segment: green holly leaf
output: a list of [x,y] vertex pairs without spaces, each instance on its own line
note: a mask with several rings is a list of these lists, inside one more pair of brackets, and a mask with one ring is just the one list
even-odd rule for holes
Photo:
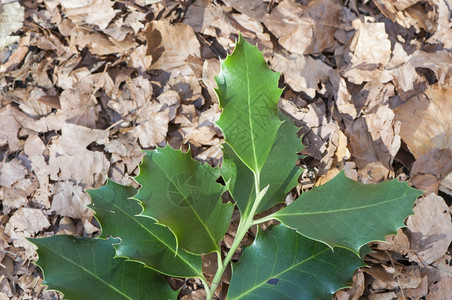
[[274,214],[274,217],[287,226],[295,229],[303,235],[331,246],[343,246],[357,253],[361,247],[371,241],[384,240],[385,236],[396,232],[398,228],[405,226],[403,221],[408,215],[413,213],[412,208],[417,197],[423,193],[396,179],[378,184],[364,184],[348,179],[342,171],[335,178],[323,185],[304,193],[290,205]]
[[61,235],[38,239],[30,239],[38,248],[39,259],[36,263],[44,272],[44,284],[48,285],[50,289],[60,291],[69,299],[84,299],[88,300],[107,299],[154,299],[158,300],[165,299],[177,299],[177,292],[171,289],[162,275],[136,262],[127,261],[123,258],[114,258],[115,250],[112,244],[116,240],[112,239],[107,240],[86,238],[79,238],[71,236]]
[[215,79],[218,85],[217,94],[219,98],[220,106],[223,110],[217,123],[224,133],[226,141],[238,156],[253,172],[258,173],[263,167],[275,140],[278,129],[281,123],[278,117],[278,109],[277,104],[282,91],[278,88],[279,74],[270,70],[258,48],[246,42],[240,34],[234,52],[221,62],[221,72]]
[[154,218],[158,223],[169,227],[176,237],[180,247],[192,253],[203,254],[221,250],[218,243],[223,237],[229,224],[234,205],[222,203],[221,196],[226,188],[215,181],[219,178],[219,169],[211,167],[207,164],[203,164],[191,158],[190,152],[183,153],[168,146],[165,148],[158,148],[152,151],[145,151],[146,155],[140,168],[140,174],[135,178],[142,186],[135,198],[141,201],[144,208],[142,215]]
[[233,272],[227,300],[246,299],[330,299],[336,291],[349,285],[352,281],[352,277],[355,270],[365,264],[354,253],[343,248],[334,248],[334,251],[324,244],[309,239],[282,225],[278,225],[259,233],[252,245],[244,249],[243,253],[239,262],[233,265]]
[[[280,114],[284,122],[279,128],[275,141],[267,159],[261,171],[260,178],[260,190],[269,185],[267,193],[261,201],[256,212],[259,213],[275,205],[275,204],[284,202],[284,198],[291,189],[297,185],[298,178],[303,170],[295,165],[298,155],[296,153],[304,148],[297,135],[298,128],[286,117]],[[254,173],[242,162],[228,145],[224,145],[224,159],[222,167],[220,171],[225,181],[229,182],[228,187],[231,194],[243,215],[252,207],[255,197]]]
[[155,223],[155,220],[149,217],[139,215],[142,211],[142,206],[134,199],[129,199],[136,194],[137,190],[132,187],[123,186],[108,180],[106,185],[94,190],[88,190],[87,193],[91,196],[92,200],[91,208],[95,210],[97,218],[102,227],[101,237],[106,237],[112,236],[121,238],[121,243],[115,245],[116,252],[116,256],[124,257],[142,262],[159,272],[169,276],[180,277],[203,277],[201,257],[188,253],[181,249],[177,249],[176,239],[172,232],[166,227]]

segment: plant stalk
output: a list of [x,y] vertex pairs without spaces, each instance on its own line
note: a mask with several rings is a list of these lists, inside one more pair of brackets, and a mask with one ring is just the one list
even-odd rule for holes
[[253,219],[255,213],[261,201],[265,195],[268,189],[268,186],[261,190],[259,189],[260,175],[259,173],[254,173],[255,180],[255,184],[256,196],[251,209],[248,214],[244,215],[240,220],[236,234],[233,243],[230,248],[227,255],[223,261],[221,258],[221,254],[222,253],[218,252],[218,268],[215,275],[209,290],[206,289],[207,296],[207,300],[212,300],[215,292],[220,282],[222,276],[234,254],[238,247],[240,246],[241,242],[248,231],[254,224]]

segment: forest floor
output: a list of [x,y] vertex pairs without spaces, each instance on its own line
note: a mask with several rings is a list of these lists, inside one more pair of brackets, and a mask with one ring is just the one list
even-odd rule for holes
[[[143,155],[140,149],[151,149],[168,144],[177,149],[191,147],[194,158],[215,165],[221,163],[223,135],[214,123],[220,115],[214,80],[220,69],[220,63],[232,50],[240,32],[247,41],[258,46],[271,68],[281,74],[280,87],[284,89],[279,105],[301,130],[306,158],[300,163],[306,168],[292,196],[324,183],[343,170],[348,177],[364,183],[375,183],[396,177],[427,193],[416,201],[413,215],[406,220],[407,226],[383,242],[371,243],[372,253],[364,259],[372,267],[357,270],[352,288],[335,293],[335,299],[452,299],[451,221],[452,185],[452,0],[376,0],[372,1],[298,0],[184,0],[176,1],[154,0],[46,0],[3,0],[0,9],[0,299],[60,299],[61,295],[42,286],[42,273],[33,263],[37,258],[35,247],[25,238],[66,234],[90,236],[99,232],[93,211],[85,207],[91,200],[83,190],[102,186],[108,177],[121,184],[138,186],[133,179]],[[204,299],[202,287],[194,282],[172,279],[173,284],[182,286],[182,299]]]

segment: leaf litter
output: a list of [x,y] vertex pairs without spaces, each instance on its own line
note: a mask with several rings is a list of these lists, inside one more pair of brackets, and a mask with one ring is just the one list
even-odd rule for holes
[[[452,86],[452,52],[449,0],[366,1],[295,0],[221,1],[136,1],[94,0],[77,3],[65,0],[25,1],[2,4],[0,11],[1,34],[0,63],[0,299],[59,299],[60,295],[41,286],[42,275],[31,262],[37,259],[32,246],[25,238],[66,233],[82,236],[96,234],[99,230],[92,211],[85,207],[90,201],[83,189],[102,186],[108,176],[120,184],[137,185],[132,179],[142,158],[141,148],[150,149],[168,144],[177,149],[191,149],[194,157],[214,165],[221,163],[222,132],[214,125],[220,114],[213,77],[219,72],[219,59],[230,53],[239,33],[259,47],[272,69],[282,73],[281,87],[285,87],[279,106],[299,127],[305,146],[302,163],[306,168],[290,198],[315,185],[324,184],[342,169],[349,178],[367,183],[374,183],[397,177],[428,193],[415,204],[414,213],[405,221],[408,227],[387,238],[387,243],[377,242],[370,244],[374,251],[364,259],[372,268],[355,272],[353,287],[336,293],[335,299],[447,299],[452,283],[451,255],[452,137],[449,93]],[[184,299],[203,299],[200,282],[173,279],[174,287],[184,286],[180,296]],[[4,16],[11,8],[24,13],[11,20]],[[231,225],[222,247],[228,247],[229,236],[235,236]],[[204,257],[205,266],[215,264],[209,257]],[[225,290],[220,287],[217,294],[223,299]]]

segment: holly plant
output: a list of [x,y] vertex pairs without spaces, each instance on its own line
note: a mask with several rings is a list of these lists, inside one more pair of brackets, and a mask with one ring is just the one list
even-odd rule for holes
[[[101,226],[101,234],[93,239],[61,235],[31,240],[38,248],[39,259],[37,263],[43,270],[46,285],[51,289],[60,291],[69,299],[177,299],[178,292],[171,289],[165,277],[198,278],[204,286],[208,299],[212,299],[222,276],[243,239],[252,227],[276,219],[278,224],[264,231],[258,228],[254,243],[243,249],[239,261],[232,264],[232,275],[226,299],[330,299],[336,291],[349,285],[354,271],[364,265],[361,257],[363,246],[371,241],[382,240],[402,226],[420,192],[397,180],[376,184],[362,184],[347,178],[343,172],[325,184],[303,193],[291,204],[279,210],[274,209],[297,184],[302,170],[295,165],[302,145],[297,133],[298,129],[278,111],[278,103],[282,90],[278,88],[279,74],[270,70],[258,49],[247,42],[240,36],[233,53],[221,63],[221,73],[215,78],[218,85],[217,93],[222,111],[217,124],[224,133],[223,162],[219,168],[192,159],[190,151],[184,152],[167,147],[146,151],[136,181],[141,186],[137,191],[134,187],[120,185],[110,180],[103,187],[87,191],[92,200],[91,206]],[[240,219],[233,243],[226,255],[222,255],[220,244],[230,223],[234,208],[239,210]],[[203,272],[201,255],[217,253],[218,267],[214,279],[209,282]],[[223,203],[222,196],[226,191],[232,196],[233,202]]]

